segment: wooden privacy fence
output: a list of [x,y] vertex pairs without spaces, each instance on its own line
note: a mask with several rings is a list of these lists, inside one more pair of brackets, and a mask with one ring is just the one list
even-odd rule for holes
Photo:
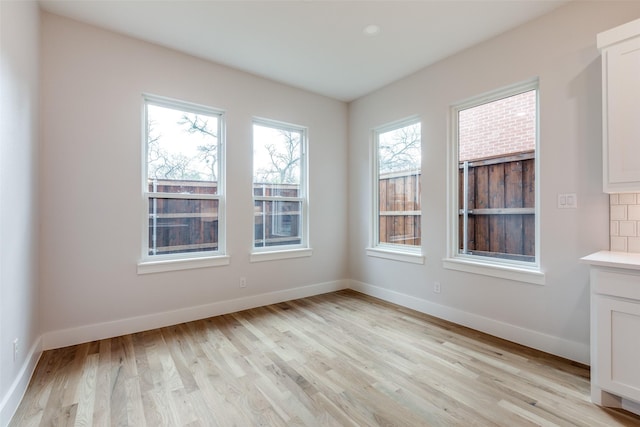
[[[535,260],[535,156],[533,151],[502,157],[459,163],[459,250],[464,253],[528,261]],[[151,198],[149,209],[149,248],[156,254],[216,249],[218,244],[218,200]],[[379,182],[379,239],[381,243],[421,246],[421,209],[420,204],[421,174],[409,174],[405,173],[381,175]],[[299,242],[299,206],[297,202],[255,201],[255,243],[260,246]],[[157,192],[200,194],[216,194],[218,184],[170,180],[157,180]],[[269,196],[296,197],[298,191],[285,185],[256,184],[253,196]]]
[[180,180],[157,180],[149,182],[149,191],[153,191],[167,194],[168,198],[149,198],[149,255],[214,250],[218,247],[218,214],[219,200],[209,199],[170,198],[172,194],[190,194],[195,195],[202,194],[217,195],[217,183]]
[[463,253],[527,261],[535,261],[535,158],[534,151],[502,157],[459,163],[459,249]]
[[379,243],[399,244],[420,246],[421,242],[421,212],[420,204],[421,184],[420,173],[409,174],[405,173],[400,173],[381,175],[379,182]]
[[[253,183],[254,203],[254,247],[261,247],[300,244],[302,240],[301,233],[301,219],[302,201],[294,200],[300,196],[299,184],[287,184]],[[281,197],[285,200],[271,199],[263,199],[263,197]]]
[[[217,194],[217,183],[185,180],[159,180],[149,181],[149,191],[167,194],[166,198],[149,198],[149,254],[154,255],[200,251],[218,250],[219,226],[218,215],[219,201],[215,199],[198,199],[197,195],[203,194],[212,195]],[[256,200],[254,204],[254,230],[256,247],[277,245],[296,244],[301,242],[300,231],[300,220],[301,202],[289,200],[299,195],[298,185],[284,184],[270,184],[254,184],[253,192],[256,197],[280,196],[285,200]],[[194,199],[184,198],[185,194],[194,195]],[[171,198],[175,194],[181,198]]]

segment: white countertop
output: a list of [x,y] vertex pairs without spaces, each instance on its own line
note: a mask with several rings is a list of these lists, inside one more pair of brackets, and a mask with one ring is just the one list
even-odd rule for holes
[[640,253],[615,252],[611,251],[600,251],[581,258],[581,261],[592,265],[615,268],[622,268],[627,269],[640,270]]

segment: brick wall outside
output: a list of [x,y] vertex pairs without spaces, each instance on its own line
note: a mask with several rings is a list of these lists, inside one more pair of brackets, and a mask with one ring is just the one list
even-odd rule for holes
[[474,160],[533,150],[535,149],[536,98],[535,91],[530,91],[474,107],[459,112],[459,161]]

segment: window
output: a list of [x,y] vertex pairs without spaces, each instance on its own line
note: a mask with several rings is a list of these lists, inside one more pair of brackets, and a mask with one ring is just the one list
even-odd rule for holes
[[455,172],[452,176],[455,202],[453,211],[455,228],[452,232],[452,258],[512,269],[537,269],[538,233],[537,197],[538,187],[536,176],[538,131],[537,104],[538,95],[537,82],[529,82],[474,99],[454,107],[452,111],[454,119],[453,141]]
[[278,251],[307,248],[307,243],[306,154],[306,132],[304,128],[265,120],[255,120],[253,124],[253,189],[254,211],[254,252]]
[[223,143],[223,113],[207,107],[151,96],[144,96],[144,118],[145,122],[144,143],[143,191],[145,201],[144,214],[143,261],[166,261],[208,257],[224,254],[224,226]]
[[374,131],[374,215],[373,244],[374,248],[390,251],[419,253],[421,246],[421,124],[415,118],[385,126]]

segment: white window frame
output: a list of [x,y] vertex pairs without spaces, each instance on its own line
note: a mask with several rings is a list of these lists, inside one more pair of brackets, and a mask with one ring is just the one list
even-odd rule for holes
[[255,117],[252,121],[252,148],[255,142],[253,131],[254,125],[301,133],[301,136],[300,180],[298,197],[268,196],[255,196],[254,191],[254,176],[253,157],[251,170],[252,176],[251,182],[252,204],[253,209],[256,201],[282,202],[299,202],[301,207],[300,216],[300,244],[255,247],[255,216],[252,216],[252,222],[251,227],[252,231],[250,262],[258,262],[292,258],[307,257],[313,255],[309,243],[308,161],[308,128],[303,126],[264,118]]
[[[483,94],[455,104],[450,107],[449,119],[450,123],[450,134],[448,140],[448,160],[447,193],[448,197],[447,210],[447,256],[443,261],[444,268],[528,283],[541,285],[545,284],[545,275],[541,269],[540,256],[540,184],[541,180],[539,147],[540,135],[539,83],[537,78]],[[530,262],[473,255],[460,253],[458,248],[459,236],[459,230],[458,217],[459,213],[458,198],[459,185],[458,172],[459,146],[458,135],[458,112],[525,92],[536,90],[536,130],[535,155],[535,262]]]
[[[380,243],[379,229],[380,225],[379,192],[379,138],[381,134],[416,124],[420,124],[421,131],[420,140],[422,151],[422,123],[419,116],[412,116],[397,121],[391,122],[373,129],[371,133],[371,178],[372,188],[371,190],[372,198],[370,244],[366,250],[367,256],[416,264],[424,264],[424,257],[422,251],[422,235],[421,237],[421,246],[397,245],[386,243]],[[422,200],[422,194],[420,194],[420,201],[421,213],[420,217],[421,225],[421,234],[423,229]],[[421,171],[420,178],[422,181],[422,164],[420,170]]]
[[[149,94],[143,94],[142,111],[142,161],[141,186],[143,202],[141,220],[141,255],[137,267],[138,274],[156,273],[160,272],[227,265],[231,262],[226,254],[226,249],[225,168],[225,111],[198,104]],[[189,194],[154,192],[148,190],[148,122],[147,105],[153,105],[198,114],[218,117],[218,161],[219,169],[217,185],[217,194],[213,195],[201,194]],[[149,202],[153,198],[218,200],[218,249],[214,251],[209,251],[153,255],[149,255]]]

